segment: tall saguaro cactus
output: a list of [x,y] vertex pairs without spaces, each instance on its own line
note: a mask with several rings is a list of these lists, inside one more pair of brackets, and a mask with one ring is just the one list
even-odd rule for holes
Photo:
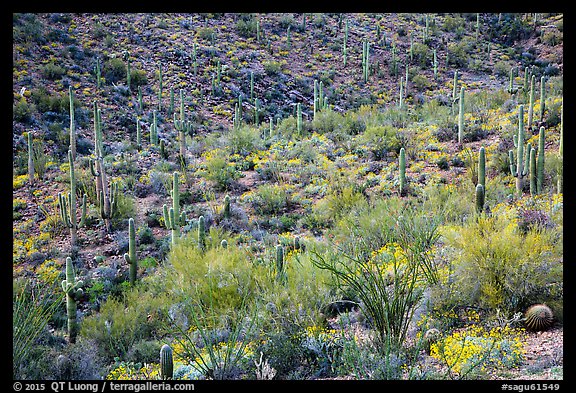
[[560,115],[560,135],[558,155],[559,157],[559,165],[557,183],[557,192],[562,194],[563,190],[563,106],[562,104]]
[[276,267],[276,280],[281,283],[284,283],[286,280],[284,252],[284,247],[279,244],[275,246],[276,255],[276,259],[275,263]]
[[528,114],[528,119],[527,126],[528,130],[532,130],[533,116],[533,112],[535,96],[534,94],[535,86],[535,80],[536,76],[532,74],[530,85],[529,101]]
[[75,127],[74,108],[74,97],[72,89],[72,86],[69,86],[69,96],[70,128],[69,133],[70,131],[70,151],[71,149],[73,159],[76,159],[76,131]]
[[200,250],[204,251],[206,247],[206,231],[205,220],[204,216],[200,216],[198,220],[197,236],[198,246]]
[[370,55],[369,57],[370,50],[370,46],[369,41],[365,39],[363,42],[362,66],[363,72],[363,79],[365,83],[368,81],[370,66]]
[[72,157],[72,153],[69,149],[68,153],[70,182],[70,192],[65,196],[60,193],[58,195],[60,214],[61,219],[65,226],[69,228],[71,237],[71,253],[74,257],[77,252],[77,229],[84,226],[86,214],[86,194],[83,196],[81,217],[79,222],[77,221],[76,212],[77,205],[76,196],[76,181],[74,165],[74,161]]
[[109,234],[112,230],[112,225],[111,220],[116,210],[117,202],[117,184],[115,183],[108,185],[107,176],[105,170],[103,158],[104,153],[102,133],[101,111],[94,102],[94,120],[95,142],[95,147],[94,151],[95,159],[90,160],[90,170],[95,179],[98,210],[103,221],[104,219],[106,230]]
[[400,149],[399,160],[399,173],[400,195],[402,196],[406,194],[406,184],[405,169],[406,163],[405,154],[405,150],[403,147]]
[[183,89],[180,89],[180,120],[176,120],[176,114],[174,114],[174,124],[175,128],[178,132],[179,136],[179,144],[180,158],[185,164],[186,160],[185,158],[186,150],[186,134],[189,134],[192,130],[192,122],[189,120],[185,120],[184,107],[184,93]]
[[546,109],[545,101],[546,97],[545,96],[545,77],[543,76],[541,77],[540,88],[540,114],[539,118],[541,123],[544,119],[545,107]]
[[481,184],[484,188],[486,187],[485,180],[485,171],[486,163],[485,152],[485,148],[482,146],[479,151],[478,170],[478,184]]
[[77,302],[83,293],[82,287],[83,283],[81,280],[77,280],[74,269],[71,257],[67,257],[66,260],[66,271],[65,269],[66,278],[61,284],[66,297],[67,320],[68,338],[71,344],[75,343],[78,331],[77,316]]
[[32,132],[29,131],[27,135],[28,149],[28,170],[29,184],[32,186],[34,183],[34,164],[33,143],[33,137]]
[[173,172],[173,186],[171,192],[173,203],[173,205],[169,210],[166,204],[163,205],[163,214],[166,227],[171,230],[171,238],[172,244],[176,244],[177,240],[180,235],[180,226],[184,224],[186,220],[185,214],[184,212],[180,213],[180,209],[179,180],[179,176],[178,172]]
[[476,213],[480,214],[484,210],[485,198],[485,189],[483,185],[481,184],[477,184],[475,192]]
[[[516,158],[514,160],[514,153],[511,149],[509,152],[509,160],[511,173],[516,179],[516,189],[518,194],[521,195],[523,190],[524,180],[528,173],[529,161],[529,157],[531,148],[531,144],[527,145],[525,154],[524,139],[525,135],[524,124],[524,105],[520,105],[518,118],[519,118],[518,134],[514,136],[514,145],[517,149]],[[513,162],[516,160],[516,163]]]
[[132,286],[136,282],[138,266],[138,261],[136,255],[136,234],[134,220],[133,218],[129,218],[128,222],[129,226],[129,252],[124,254],[124,259],[129,265],[129,281]]
[[460,90],[459,103],[459,107],[458,128],[458,143],[461,144],[463,143],[464,117],[464,110],[465,106],[464,103],[465,89],[463,85]]
[[543,191],[544,179],[545,154],[545,128],[541,125],[539,132],[539,141],[537,155],[537,161],[536,165],[537,173],[537,193],[541,193]]

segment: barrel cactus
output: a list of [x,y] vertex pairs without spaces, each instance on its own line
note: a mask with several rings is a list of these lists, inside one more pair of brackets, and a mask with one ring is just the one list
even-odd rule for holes
[[542,331],[547,329],[551,327],[554,320],[554,316],[552,311],[547,305],[543,304],[535,304],[528,308],[525,314],[525,324],[528,329],[534,331]]
[[425,350],[428,354],[430,353],[431,345],[436,342],[441,338],[441,333],[438,329],[434,328],[431,328],[426,331],[423,336],[423,342]]

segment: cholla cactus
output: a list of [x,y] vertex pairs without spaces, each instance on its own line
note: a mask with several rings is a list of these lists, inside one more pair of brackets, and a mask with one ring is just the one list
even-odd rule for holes
[[78,330],[77,319],[77,302],[83,293],[81,287],[84,283],[80,280],[77,280],[74,271],[72,258],[68,257],[66,259],[66,279],[61,283],[63,291],[66,295],[67,323],[70,344],[75,342]]
[[543,304],[537,304],[528,308],[525,314],[525,322],[526,326],[529,330],[538,331],[542,331],[547,329],[551,327],[553,323],[554,319],[553,312],[547,305]]

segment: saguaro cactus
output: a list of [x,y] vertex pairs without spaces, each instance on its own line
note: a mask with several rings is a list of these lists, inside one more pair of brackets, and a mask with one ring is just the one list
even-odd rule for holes
[[224,198],[224,203],[223,214],[224,218],[230,218],[231,213],[230,202],[230,196],[227,194]]
[[459,107],[458,128],[458,143],[461,144],[463,143],[464,117],[464,103],[465,89],[463,85],[460,90],[459,103]]
[[67,257],[66,260],[66,271],[65,269],[66,279],[61,282],[63,291],[66,295],[67,323],[69,343],[75,343],[78,330],[77,317],[77,302],[83,293],[81,286],[84,285],[82,281],[76,278],[71,257]]
[[70,116],[70,151],[71,149],[73,159],[76,159],[76,132],[75,128],[74,107],[74,98],[72,88],[72,86],[69,86],[69,104],[70,110],[69,108]]
[[369,42],[365,39],[363,42],[362,64],[363,74],[363,79],[365,83],[368,81],[370,66],[369,56],[370,48]]
[[167,228],[171,230],[171,234],[172,244],[176,244],[177,240],[180,235],[180,226],[184,224],[186,220],[185,214],[184,212],[180,213],[180,209],[179,182],[179,176],[178,172],[173,172],[173,186],[171,192],[173,203],[173,205],[169,210],[166,204],[163,205],[163,212],[165,224]]
[[483,185],[481,184],[477,184],[476,188],[475,197],[476,207],[476,211],[479,215],[483,211],[485,202],[485,190]]
[[403,147],[400,149],[399,160],[399,173],[400,195],[402,196],[406,194],[406,186],[405,167],[406,163],[405,154],[405,150]]
[[559,157],[559,166],[557,178],[557,193],[563,193],[563,104],[561,108],[560,119],[560,135],[558,155]]
[[529,169],[530,175],[529,173],[530,185],[530,193],[532,196],[536,194],[537,194],[537,176],[536,171],[537,173],[536,164],[536,151],[535,147],[530,149],[529,164]]
[[524,179],[528,173],[529,157],[531,146],[529,143],[527,146],[525,155],[524,138],[524,105],[519,105],[519,116],[518,114],[519,121],[518,134],[514,136],[514,146],[517,148],[516,161],[515,165],[514,153],[511,149],[509,152],[509,158],[511,174],[516,178],[516,189],[518,194],[521,195],[523,190],[524,183]]
[[136,236],[134,220],[133,218],[129,218],[128,222],[129,226],[129,252],[124,254],[124,260],[128,263],[129,267],[129,280],[130,284],[134,284],[137,278],[138,262],[136,255]]
[[455,112],[455,104],[457,100],[457,90],[458,74],[458,70],[455,70],[454,73],[453,85],[452,98],[452,114],[456,113]]
[[198,246],[201,250],[205,250],[206,246],[206,233],[205,220],[204,216],[200,216],[198,220],[197,236]]
[[537,193],[541,193],[543,191],[544,179],[545,154],[545,128],[542,126],[539,131],[539,142],[537,154],[537,161],[536,165],[537,173]]
[[161,379],[166,380],[171,380],[173,377],[173,350],[168,344],[164,344],[161,348],[160,353],[160,375]]
[[296,106],[297,112],[297,131],[299,136],[301,136],[302,132],[302,114],[301,103],[297,103],[297,108]]
[[76,212],[77,205],[76,200],[76,183],[74,163],[70,149],[68,152],[68,156],[70,171],[70,191],[66,197],[60,193],[58,193],[59,206],[60,210],[60,216],[63,223],[70,229],[71,241],[71,254],[75,257],[77,250],[76,246],[77,242],[77,230],[84,225],[86,214],[86,194],[84,194],[82,204],[82,210],[80,222],[77,221]]
[[140,119],[138,116],[136,126],[136,146],[138,151],[140,151],[142,149],[142,145],[141,138],[142,140],[142,135]]
[[34,158],[33,151],[33,137],[32,132],[29,131],[27,135],[28,149],[28,170],[29,184],[32,186],[34,183],[34,161],[33,156]]
[[186,134],[189,134],[192,130],[192,122],[189,120],[185,120],[184,109],[184,94],[183,89],[180,89],[180,120],[176,120],[176,114],[174,114],[174,125],[179,134],[179,140],[180,158],[185,164],[186,142]]
[[546,108],[545,101],[546,97],[545,96],[545,77],[543,76],[541,77],[540,88],[540,114],[539,119],[540,117],[540,122],[542,122],[544,118],[545,108]]
[[484,188],[486,187],[485,182],[485,168],[486,164],[485,153],[485,148],[482,146],[479,151],[478,170],[478,184],[481,184]]
[[159,72],[158,76],[159,80],[158,101],[158,111],[161,112],[162,108],[162,107],[163,79],[162,64],[160,61],[158,64],[159,68]]
[[284,248],[282,245],[278,244],[275,248],[276,252],[276,259],[275,263],[276,267],[276,280],[281,283],[284,283],[286,279],[285,268],[284,252]]
[[102,219],[104,220],[107,233],[112,232],[112,225],[111,220],[116,211],[117,201],[116,196],[118,191],[117,185],[113,184],[108,185],[108,181],[103,160],[104,152],[102,136],[101,112],[97,105],[94,101],[94,120],[95,142],[95,147],[94,151],[95,159],[90,159],[90,169],[92,174],[95,178],[95,182],[98,210]]
[[152,123],[150,127],[150,131],[149,136],[150,140],[150,144],[155,146],[159,143],[157,127],[157,112],[155,109],[153,112],[153,119]]
[[536,76],[532,74],[530,85],[529,103],[528,112],[528,119],[527,124],[528,130],[532,130],[533,117],[533,113],[535,94],[534,96],[535,84],[535,80]]

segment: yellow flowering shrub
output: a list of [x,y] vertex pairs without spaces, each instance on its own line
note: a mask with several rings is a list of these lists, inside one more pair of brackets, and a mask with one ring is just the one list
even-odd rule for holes
[[477,324],[472,324],[464,329],[455,331],[451,334],[431,344],[430,349],[431,356],[439,361],[448,368],[453,378],[463,378],[474,370],[486,371],[492,368],[504,367],[509,368],[518,366],[524,358],[525,351],[523,345],[523,329],[519,329],[507,327],[498,327],[487,329]]

